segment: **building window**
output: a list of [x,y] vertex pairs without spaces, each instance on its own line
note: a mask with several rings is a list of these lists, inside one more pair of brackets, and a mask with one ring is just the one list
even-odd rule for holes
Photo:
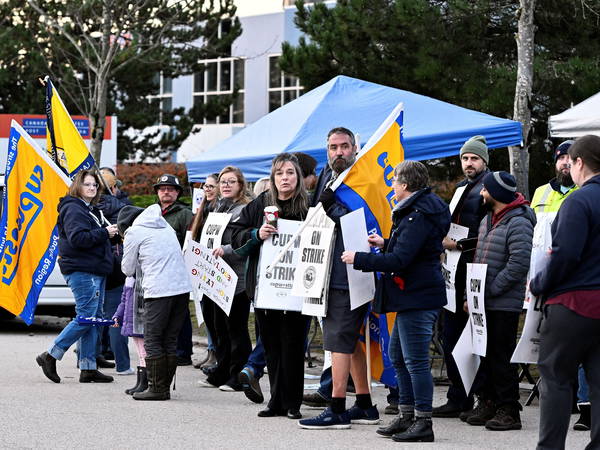
[[299,97],[303,93],[304,89],[300,84],[299,78],[285,73],[279,68],[279,55],[269,56],[269,112],[271,112],[283,105],[292,101]]
[[173,107],[172,101],[173,97],[172,88],[172,79],[168,77],[163,76],[162,73],[156,73],[153,83],[158,84],[158,88],[153,95],[147,96],[150,102],[159,102],[159,112],[158,123],[162,124],[163,117],[163,113],[172,111]]
[[194,85],[193,89],[194,105],[205,104],[213,100],[218,100],[218,96],[227,96],[232,95],[237,89],[237,95],[233,102],[225,113],[216,117],[203,119],[205,124],[219,124],[244,123],[244,60],[236,58],[220,58],[203,61],[204,71],[200,72],[194,74]]

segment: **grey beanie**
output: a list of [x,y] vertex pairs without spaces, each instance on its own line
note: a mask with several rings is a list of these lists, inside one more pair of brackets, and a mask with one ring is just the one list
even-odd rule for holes
[[485,137],[481,135],[477,135],[472,137],[465,142],[460,150],[460,156],[466,153],[470,153],[480,156],[488,165],[489,158],[488,149]]
[[145,209],[131,205],[127,205],[120,210],[118,215],[117,224],[118,229],[121,234],[124,234],[127,229],[131,226],[134,221]]

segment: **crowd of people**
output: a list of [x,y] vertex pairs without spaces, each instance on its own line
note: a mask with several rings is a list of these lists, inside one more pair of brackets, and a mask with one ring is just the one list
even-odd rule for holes
[[[531,205],[519,191],[514,177],[505,171],[490,171],[486,137],[476,135],[463,144],[459,157],[465,179],[458,184],[451,208],[431,190],[426,164],[405,160],[394,169],[392,225],[388,239],[374,233],[366,237],[373,252],[346,251],[339,219],[350,211],[333,192],[332,184],[357,158],[357,143],[351,130],[338,126],[327,135],[327,164],[317,178],[315,159],[305,154],[281,153],[272,160],[270,176],[256,183],[252,194],[242,171],[233,165],[205,178],[204,197],[195,214],[178,199],[185,190],[176,176],[164,173],[154,185],[157,203],[145,209],[131,206],[117,186],[115,173],[81,170],[59,205],[59,265],[76,301],[76,316],[37,360],[48,379],[60,383],[56,362],[77,342],[80,383],[114,381],[98,370],[102,357],[102,330],[106,328],[118,375],[137,374],[136,384],[125,392],[137,400],[168,400],[178,366],[191,364],[190,285],[182,253],[187,234],[198,241],[211,211],[232,215],[219,246],[209,250],[226,261],[238,277],[229,315],[206,296],[200,300],[209,342],[206,358],[195,365],[206,375],[198,385],[228,391],[242,391],[255,404],[265,401],[259,381],[267,367],[271,397],[259,417],[288,416],[305,429],[348,429],[353,424],[380,424],[379,411],[370,398],[365,351],[359,341],[369,304],[351,309],[347,264],[361,271],[378,273],[373,312],[396,314],[388,352],[396,374],[397,386],[390,386],[388,412],[398,416],[375,432],[398,442],[434,442],[433,417],[458,418],[467,424],[495,431],[521,430],[518,371],[512,361],[525,299],[539,298],[543,304],[539,366],[541,381],[539,449],[563,449],[576,385],[580,416],[574,428],[592,431],[589,448],[600,448],[600,240],[600,137],[586,136],[560,144],[553,153],[557,176],[536,190]],[[248,326],[250,308],[255,299],[261,245],[279,230],[265,218],[265,207],[277,206],[280,219],[304,221],[310,207],[320,204],[338,229],[333,244],[322,347],[331,353],[331,368],[323,372],[318,392],[304,395],[304,358],[311,318],[296,311],[255,308],[256,343],[253,349]],[[466,298],[467,264],[485,264],[486,351],[471,389],[465,390],[452,352],[470,317]],[[446,404],[433,407],[433,382],[430,369],[430,345],[435,328],[440,328],[449,384]],[[447,283],[441,271],[444,251],[460,252],[454,284],[456,311],[442,309],[447,302]],[[139,359],[137,371],[130,366],[127,339],[132,337]],[[324,407],[318,416],[302,419],[301,404]],[[89,326],[80,318],[103,317],[111,321],[111,327]],[[448,234],[452,223],[467,228],[467,237],[455,240]],[[349,382],[357,397],[353,406],[345,405]]]

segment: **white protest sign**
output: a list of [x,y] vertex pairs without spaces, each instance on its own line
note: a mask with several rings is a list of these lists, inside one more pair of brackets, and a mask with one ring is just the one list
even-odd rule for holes
[[310,223],[306,225],[301,233],[299,249],[300,256],[293,282],[291,294],[295,296],[320,298],[325,287],[326,276],[330,269],[330,250],[332,246],[335,224],[328,216],[322,208],[319,213],[311,215]]
[[471,325],[472,323],[472,343],[473,353],[482,356],[486,356],[487,338],[485,307],[485,285],[487,269],[487,264],[467,264],[467,273],[466,286],[467,300]]
[[[368,242],[368,235],[363,207],[345,215],[340,218],[340,222],[345,250],[359,252],[371,252]],[[347,264],[346,267],[348,277],[350,300],[350,309],[353,310],[370,301],[374,298],[375,290],[375,282],[373,273],[369,272],[365,272],[354,269],[352,265]]]
[[537,364],[539,355],[540,335],[540,327],[542,319],[542,303],[539,298],[533,297],[528,303],[528,308],[521,337],[511,358],[511,363],[528,363]]
[[299,236],[286,252],[282,255],[277,263],[272,268],[267,274],[267,267],[277,255],[282,247],[286,245],[300,227],[303,222],[279,219],[277,225],[278,233],[273,234],[263,242],[261,247],[258,274],[258,280],[255,298],[255,308],[295,311],[302,312],[303,297],[291,294],[296,268],[299,263],[300,257],[299,246],[301,241]]
[[470,392],[472,386],[480,365],[480,356],[472,353],[472,326],[470,321],[468,321],[459,339],[452,352],[452,355],[459,371],[464,388],[467,394]]
[[211,212],[207,217],[203,227],[199,245],[203,246],[209,249],[215,249],[220,247],[223,235],[231,217],[231,214],[225,213],[219,213]]
[[453,196],[449,205],[450,214],[452,215],[462,196],[467,186],[467,185],[457,188]]
[[[532,243],[532,247],[528,280],[532,279],[538,273],[544,268],[549,256],[548,251],[552,246],[551,226],[556,217],[557,213],[553,212],[549,213],[543,212],[536,214],[536,224],[534,228]],[[529,290],[529,283],[527,283],[524,308],[527,308],[527,304],[534,298]]]
[[[462,252],[458,250],[445,250],[444,256],[444,260],[442,263],[442,272],[446,285],[446,289],[447,303],[444,307],[452,312],[456,312],[456,299],[455,280],[458,263]],[[463,226],[451,223],[447,237],[456,241],[464,239],[468,236],[469,229]]]
[[195,215],[205,195],[204,190],[201,188],[195,188],[193,189],[192,198],[192,213]]
[[192,240],[184,256],[185,264],[193,286],[197,286],[198,292],[208,297],[228,315],[229,315],[237,283],[238,276],[222,258],[213,256],[211,250]]

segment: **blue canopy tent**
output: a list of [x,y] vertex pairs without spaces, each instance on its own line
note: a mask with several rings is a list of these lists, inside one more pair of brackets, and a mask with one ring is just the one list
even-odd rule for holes
[[424,160],[456,155],[465,140],[474,135],[485,135],[490,149],[521,144],[521,123],[499,118],[413,93],[344,76],[337,76],[328,82],[274,111],[192,160],[186,162],[189,181],[203,181],[209,174],[220,171],[224,166],[233,164],[240,168],[248,180],[253,181],[269,174],[271,160],[277,154],[283,152],[302,152],[312,155],[318,162],[318,169],[322,168],[326,161],[325,145],[327,132],[337,126],[343,126],[360,135],[360,141],[363,146],[399,102],[404,102],[404,126],[403,130],[405,154],[405,159]]

